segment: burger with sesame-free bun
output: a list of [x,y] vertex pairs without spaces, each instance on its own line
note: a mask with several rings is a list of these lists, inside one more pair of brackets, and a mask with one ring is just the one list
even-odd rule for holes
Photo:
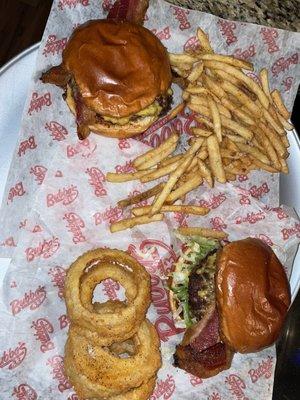
[[160,117],[167,113],[171,106],[172,98],[171,82],[172,78],[168,53],[158,38],[150,31],[141,25],[132,22],[109,19],[111,20],[92,20],[78,27],[71,36],[63,52],[61,64],[51,68],[41,76],[41,80],[45,83],[55,84],[64,90],[64,97],[70,109],[76,118],[78,137],[82,139],[86,138],[91,131],[102,135],[119,138],[125,138],[134,136],[143,132]]
[[174,266],[170,281],[170,302],[176,327],[186,328],[182,342],[176,348],[174,359],[174,365],[201,378],[209,378],[230,367],[234,352],[245,353],[257,352],[271,345],[277,340],[284,322],[290,303],[290,289],[286,274],[282,265],[271,248],[259,239],[249,238],[232,242],[223,246],[216,240],[199,237],[181,237],[184,243],[183,251]]

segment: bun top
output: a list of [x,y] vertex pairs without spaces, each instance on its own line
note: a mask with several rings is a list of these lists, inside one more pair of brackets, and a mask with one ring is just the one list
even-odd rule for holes
[[219,253],[217,262],[218,268],[216,275],[216,296],[220,320],[221,333],[225,342],[234,350],[241,353],[254,352],[270,345],[276,341],[285,318],[290,302],[290,290],[288,280],[282,265],[270,247],[260,240],[251,238],[228,243]]
[[111,20],[93,20],[82,25],[73,32],[63,53],[63,64],[67,70],[71,72],[79,88],[85,104],[95,111],[103,115],[115,117],[130,116],[151,104],[157,96],[165,93],[171,84],[171,70],[167,51],[157,37],[150,31],[142,26],[128,22],[122,22]]

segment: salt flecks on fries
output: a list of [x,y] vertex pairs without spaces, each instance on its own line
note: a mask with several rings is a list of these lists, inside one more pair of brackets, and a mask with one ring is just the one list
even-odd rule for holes
[[[111,225],[111,233],[145,223],[161,221],[165,212],[177,212],[206,215],[210,210],[193,205],[174,204],[178,199],[183,200],[186,194],[205,182],[209,187],[213,187],[215,181],[222,183],[235,180],[238,174],[246,174],[253,170],[261,169],[271,173],[278,172],[288,173],[287,159],[289,143],[286,131],[294,129],[289,121],[290,115],[277,89],[270,90],[267,69],[263,68],[259,73],[260,85],[243,71],[253,71],[253,64],[229,55],[215,54],[206,33],[198,27],[197,34],[200,45],[199,49],[179,54],[169,53],[170,61],[176,83],[180,78],[180,85],[183,89],[182,98],[185,105],[194,113],[196,124],[191,130],[193,136],[190,141],[190,148],[183,154],[173,154],[179,141],[179,134],[175,132],[161,145],[137,157],[133,162],[136,171],[128,174],[107,173],[107,180],[111,182],[124,182],[137,179],[144,183],[168,176],[168,180],[159,183],[143,193],[117,202],[120,207],[134,206],[143,200],[153,198],[152,204],[144,207],[135,206],[132,210],[132,217]],[[213,234],[208,229],[207,234]],[[183,109],[183,102],[179,105]]]

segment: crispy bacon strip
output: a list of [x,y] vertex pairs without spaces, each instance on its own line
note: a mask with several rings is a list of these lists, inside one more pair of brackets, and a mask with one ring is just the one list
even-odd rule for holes
[[142,25],[144,21],[145,15],[149,5],[149,0],[117,0],[112,7],[108,14],[107,19],[113,19],[124,20]]
[[43,83],[47,83],[54,84],[60,87],[65,88],[67,84],[71,78],[71,74],[64,68],[62,64],[60,64],[60,65],[52,67],[47,71],[43,73],[42,73],[41,79]]

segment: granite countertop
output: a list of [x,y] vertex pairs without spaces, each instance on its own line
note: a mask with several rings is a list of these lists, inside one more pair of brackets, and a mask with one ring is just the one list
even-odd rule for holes
[[249,0],[205,0],[201,1],[197,0],[168,0],[170,3],[204,12],[210,13],[222,18],[232,20],[249,22],[292,31],[300,31],[300,0],[263,0],[259,1]]

